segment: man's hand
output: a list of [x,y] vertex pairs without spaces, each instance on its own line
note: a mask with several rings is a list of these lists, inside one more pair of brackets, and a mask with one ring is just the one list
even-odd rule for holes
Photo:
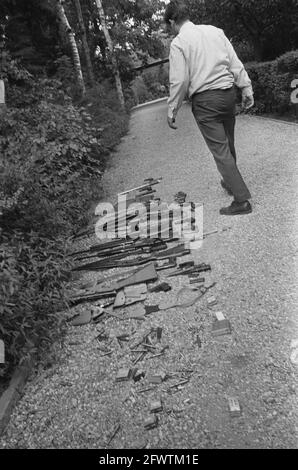
[[177,127],[174,123],[175,123],[175,119],[173,116],[172,118],[168,117],[167,119],[169,127],[172,129],[175,129],[176,131]]
[[249,87],[247,87],[242,89],[242,107],[246,110],[247,110],[254,106],[254,99],[252,89]]

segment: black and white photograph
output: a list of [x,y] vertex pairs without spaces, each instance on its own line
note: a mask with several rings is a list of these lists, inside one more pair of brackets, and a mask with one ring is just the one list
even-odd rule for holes
[[[0,455],[12,460],[16,450],[87,450],[88,454],[66,453],[74,462],[93,468],[114,466],[133,469],[146,465],[211,466],[218,450],[298,450],[298,0],[0,0]],[[234,455],[220,455],[217,463],[230,463]],[[59,461],[64,454],[49,453]],[[39,468],[48,458],[43,455]]]

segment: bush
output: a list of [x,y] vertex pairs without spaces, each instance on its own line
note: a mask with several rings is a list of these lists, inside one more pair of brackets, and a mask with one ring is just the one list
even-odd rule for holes
[[65,254],[70,236],[89,222],[92,203],[103,195],[100,184],[105,156],[127,131],[128,117],[125,113],[120,113],[116,95],[108,83],[88,91],[86,97],[75,106],[59,80],[36,79],[20,69],[12,61],[3,74],[6,83],[7,111],[1,115],[0,126],[0,337],[5,343],[7,364],[0,367],[0,376],[7,376],[11,368],[33,353],[51,351],[52,342],[62,334],[64,323],[64,315],[57,313],[67,306],[66,284],[70,267]]
[[[61,317],[56,312],[66,302],[64,273],[68,266],[65,260],[66,239],[73,233],[88,222],[88,210],[93,202],[100,194],[101,161],[102,145],[85,118],[89,116],[82,108],[80,113],[59,87],[59,81],[37,80],[20,87],[10,82],[7,95],[9,108],[1,118],[0,125],[0,222],[1,226],[0,239],[1,286],[0,293],[0,336],[5,342],[7,363],[12,367],[42,346],[49,345],[51,341],[61,330]],[[0,370],[0,374],[8,373],[8,365]],[[25,87],[26,92],[23,104],[21,91]]]
[[121,137],[127,133],[128,127],[128,115],[124,112],[120,111],[119,103],[114,84],[111,84],[107,79],[104,83],[98,84],[92,88],[88,89],[84,98],[79,101],[78,105],[85,107],[88,112],[92,117],[92,127],[94,131],[97,129],[96,137],[100,139],[100,143],[102,147],[102,155],[107,155],[108,151],[120,142]]
[[144,102],[152,100],[152,95],[149,91],[144,81],[143,77],[139,76],[132,81],[131,88],[133,95],[134,99],[134,103],[133,104],[137,105]]
[[65,257],[65,242],[61,240],[51,241],[47,239],[43,239],[37,234],[31,233],[26,240],[20,234],[15,232],[9,239],[3,238],[0,247],[0,263],[1,267],[0,280],[0,335],[5,345],[5,352],[6,364],[0,368],[0,377],[8,374],[16,364],[21,363],[39,350],[40,353],[46,352],[49,359],[49,346],[57,339],[61,337],[64,325],[63,318],[57,311],[67,306],[67,298],[65,294],[65,270],[68,266]]
[[296,78],[298,78],[298,51],[290,51],[276,59],[277,60],[277,64],[278,70],[280,73],[292,73],[296,74]]
[[134,104],[142,103],[159,98],[162,98],[168,95],[169,89],[169,74],[168,65],[162,65],[143,71],[142,75],[136,77],[131,85],[131,90],[133,94],[134,100]]
[[[52,237],[71,230],[73,226],[80,226],[87,222],[85,208],[90,205],[94,194],[91,188],[101,175],[100,167],[101,143],[94,135],[90,125],[84,121],[84,110],[78,111],[64,94],[59,92],[56,82],[44,80],[35,83],[31,93],[32,102],[21,109],[10,108],[0,122],[0,149],[5,158],[0,162],[0,185],[3,198],[12,197],[19,190],[18,197],[14,205],[8,208],[1,206],[4,217],[1,224],[8,229],[12,227],[27,232],[33,228],[44,237],[51,233]],[[42,93],[42,99],[36,99],[40,93]]]
[[246,65],[246,69],[252,81],[254,92],[255,102],[255,106],[252,111],[257,114],[262,113],[276,113],[281,115],[293,111],[294,106],[291,102],[291,83],[294,78],[298,78],[298,50],[287,53],[273,61],[261,63],[251,63]]

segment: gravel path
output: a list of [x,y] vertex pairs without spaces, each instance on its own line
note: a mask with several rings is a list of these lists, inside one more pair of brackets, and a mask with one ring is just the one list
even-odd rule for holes
[[[193,307],[154,313],[143,322],[132,320],[121,322],[114,318],[96,326],[70,327],[59,362],[51,369],[41,371],[31,378],[5,432],[0,441],[0,448],[145,448],[173,449],[220,448],[298,448],[297,367],[290,362],[290,342],[298,338],[296,257],[297,235],[297,156],[298,126],[247,116],[238,117],[236,134],[240,168],[253,195],[253,214],[244,217],[226,218],[219,215],[219,208],[229,204],[230,199],[221,189],[215,165],[198,131],[187,104],[180,112],[177,131],[170,131],[165,123],[166,103],[159,103],[136,111],[132,115],[130,131],[111,160],[104,179],[105,199],[115,201],[115,194],[142,182],[144,178],[163,176],[163,181],[158,187],[158,195],[169,203],[177,191],[185,191],[190,201],[204,203],[204,231],[225,227],[230,229],[206,239],[200,253],[200,260],[211,264],[212,272],[206,282],[218,282],[212,292],[219,302],[213,310],[221,310],[232,324],[232,334],[216,340],[211,336],[212,314],[204,298]],[[121,333],[138,335],[153,326],[163,328],[162,344],[170,346],[164,357],[144,360],[137,365],[147,372],[162,371],[175,375],[152,391],[141,393],[136,392],[147,385],[146,378],[140,383],[129,382],[115,383],[115,374],[120,367],[131,366],[132,356],[126,344],[121,348],[115,338]],[[144,431],[143,422],[149,411],[150,399],[162,398],[164,409],[159,415],[159,427]],[[242,407],[241,417],[231,418],[227,405],[227,397],[237,397]],[[114,352],[104,357],[101,346],[95,338],[102,327],[109,336],[108,347]],[[191,381],[175,393],[169,394],[167,388],[187,375]],[[173,293],[166,294],[150,294],[149,302],[154,305],[164,298],[172,299]],[[172,279],[173,292],[177,291],[183,280]],[[194,343],[198,331],[202,342],[201,349]],[[80,312],[91,307],[86,305],[73,309]],[[97,277],[88,273],[85,279]]]

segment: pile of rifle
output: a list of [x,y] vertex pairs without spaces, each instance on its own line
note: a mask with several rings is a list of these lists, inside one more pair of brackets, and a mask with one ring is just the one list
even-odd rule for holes
[[[180,246],[174,248],[168,249],[166,242],[179,240],[173,237],[173,212],[169,212],[169,232],[166,239],[162,236],[161,211],[157,209],[156,215],[158,220],[157,227],[157,232],[154,236],[147,234],[148,238],[140,238],[135,239],[138,235],[132,238],[117,238],[111,241],[104,243],[97,244],[86,250],[78,251],[72,254],[75,258],[76,263],[80,263],[73,269],[76,271],[88,270],[88,271],[108,269],[122,267],[139,266],[150,262],[169,258],[173,263],[173,259],[189,253]],[[126,205],[130,202],[142,202],[146,209],[146,219],[149,220],[152,214],[149,209],[151,201],[160,201],[155,196],[155,191],[151,188],[161,182],[162,178],[152,179],[154,178],[144,179],[144,184],[119,194],[118,196],[126,197]],[[128,214],[124,210],[122,214],[118,204],[115,207],[115,215],[114,219],[116,233],[119,237],[119,224],[122,222],[124,226],[133,218],[135,218],[135,214]],[[181,192],[175,195],[175,201],[181,204],[185,202],[186,194]]]
[[[176,258],[190,254],[190,251],[185,249],[183,245],[179,245],[173,248],[167,249],[167,245],[162,239],[141,239],[136,241],[126,240],[116,240],[112,242],[104,243],[93,246],[90,249],[75,253],[76,261],[82,261],[91,258],[97,258],[97,260],[77,266],[72,270],[77,271],[92,271],[103,270],[120,267],[129,267],[142,265],[152,261],[162,260],[170,258]],[[127,256],[131,259],[124,260]]]
[[[94,285],[92,290],[84,289],[77,293],[72,300],[73,305],[83,302],[115,297],[120,290],[130,285],[153,282],[158,278],[157,271],[166,270],[174,268],[169,277],[188,275],[192,277],[191,282],[198,282],[200,273],[212,269],[206,264],[194,266],[194,262],[184,263],[177,268],[177,258],[190,254],[190,250],[184,247],[186,246],[173,237],[172,226],[166,239],[159,234],[161,229],[159,225],[157,237],[153,238],[118,238],[94,245],[89,248],[71,253],[75,263],[74,271],[101,271],[113,268],[136,267],[133,273],[129,276],[125,274],[126,278],[113,282],[107,287]],[[148,209],[151,200],[156,200],[152,186],[157,184],[162,180],[150,178],[144,181],[143,185],[121,193],[117,196],[128,196],[128,200],[134,202],[142,202]],[[118,227],[120,221],[126,223],[132,218],[125,213],[121,214],[121,210],[116,204],[115,225],[116,230],[119,236]],[[175,202],[181,205],[185,202],[186,194],[179,191],[175,196]],[[177,241],[179,242],[173,247],[168,247],[167,243]],[[170,223],[173,223],[172,214],[170,213]],[[149,210],[147,217],[151,215]],[[102,283],[106,283],[103,278]]]
[[[126,202],[129,206],[130,203],[139,202],[143,203],[145,207],[149,208],[150,204],[150,201],[160,202],[160,199],[155,197],[156,191],[152,187],[158,184],[162,181],[162,177],[158,178],[149,178],[145,179],[143,184],[135,188],[133,188],[118,194],[118,196],[126,196]],[[132,219],[136,216],[133,214],[121,214],[118,210],[118,203],[115,207],[116,213],[116,224],[115,228],[117,231],[117,226],[120,221],[124,217],[126,222]],[[75,239],[91,236],[94,234],[94,226],[82,230],[73,237]]]

